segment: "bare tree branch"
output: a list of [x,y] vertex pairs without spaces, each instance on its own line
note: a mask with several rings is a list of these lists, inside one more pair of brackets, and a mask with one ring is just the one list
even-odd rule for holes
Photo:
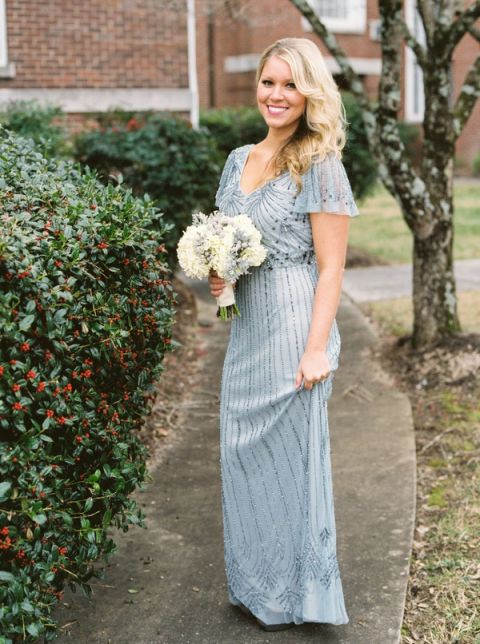
[[475,0],[468,8],[461,13],[457,19],[451,26],[447,32],[447,48],[450,54],[463,36],[473,27],[475,23],[480,17],[480,0]]
[[435,25],[434,8],[432,4],[431,0],[417,0],[418,11],[420,15],[423,25],[425,32],[427,44],[429,45],[433,42],[435,31]]
[[432,223],[421,213],[428,212],[425,201],[428,193],[422,180],[408,160],[405,149],[398,130],[398,114],[401,100],[400,83],[401,57],[401,46],[403,33],[402,0],[379,0],[379,8],[383,26],[382,43],[382,72],[379,88],[379,98],[377,110],[377,124],[379,136],[388,173],[395,186],[395,193],[402,205],[405,219],[410,228],[419,234],[428,235]]
[[477,29],[473,27],[471,27],[468,31],[470,35],[480,42],[480,29]]
[[453,110],[453,128],[456,139],[460,135],[462,130],[470,116],[477,100],[480,96],[480,56],[478,56],[475,62],[468,72]]
[[411,32],[405,21],[402,19],[400,22],[403,34],[405,41],[410,48],[414,53],[419,64],[422,69],[425,69],[427,62],[427,55],[426,51],[422,45],[414,37]]

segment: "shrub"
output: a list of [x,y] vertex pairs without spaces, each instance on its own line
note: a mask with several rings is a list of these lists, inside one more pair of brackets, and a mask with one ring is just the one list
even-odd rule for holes
[[251,107],[227,107],[225,108],[206,110],[201,113],[200,123],[214,140],[224,159],[226,158],[231,150],[246,144],[257,143],[266,137],[268,129],[264,120],[257,108]]
[[99,171],[105,181],[111,180],[111,175],[121,174],[126,184],[138,195],[148,194],[164,213],[166,221],[173,224],[165,242],[168,253],[168,262],[172,269],[177,265],[176,247],[183,229],[191,223],[191,213],[197,209],[209,211],[214,207],[214,198],[221,169],[221,158],[212,142],[201,132],[193,130],[188,123],[181,119],[159,113],[129,116],[127,121],[121,114],[117,112],[103,120],[104,126],[99,130],[81,134],[75,141],[76,158]]
[[57,637],[51,613],[66,584],[90,592],[89,578],[101,576],[93,567],[94,562],[113,553],[116,547],[105,531],[112,524],[126,532],[130,524],[144,525],[144,516],[129,494],[146,479],[146,451],[136,434],[147,411],[147,393],[162,370],[162,356],[176,344],[171,338],[174,293],[168,278],[163,239],[168,227],[150,199],[138,199],[120,185],[101,185],[92,170],[83,170],[70,162],[47,160],[27,141],[0,130],[0,622],[0,642],[32,642],[42,635],[47,641]]
[[480,153],[478,154],[477,154],[473,161],[472,167],[473,173],[476,176],[480,176]]
[[70,155],[70,147],[67,142],[67,133],[65,128],[59,124],[65,116],[61,108],[57,106],[42,106],[36,100],[26,101],[11,101],[0,115],[0,122],[5,128],[26,138],[31,138],[46,157],[64,157]]
[[367,136],[363,122],[361,109],[358,103],[351,93],[344,92],[342,97],[345,108],[348,123],[347,132],[347,141],[343,153],[343,160],[352,188],[354,195],[357,199],[361,199],[371,193],[375,185],[377,178],[377,164],[369,149]]

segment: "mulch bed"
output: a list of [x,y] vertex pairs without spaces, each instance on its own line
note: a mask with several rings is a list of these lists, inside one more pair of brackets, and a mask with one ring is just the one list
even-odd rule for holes
[[404,620],[402,644],[448,644],[478,644],[475,638],[476,604],[480,599],[475,588],[480,582],[480,566],[478,560],[480,537],[478,531],[479,509],[472,491],[480,457],[480,423],[476,422],[480,392],[480,334],[456,335],[430,350],[414,351],[408,338],[398,340],[386,339],[378,357],[399,388],[407,393],[412,404],[415,432],[417,467],[417,502],[416,521]]
[[147,396],[151,401],[151,410],[138,434],[143,443],[149,448],[150,452],[149,464],[153,464],[161,454],[163,448],[170,444],[175,437],[181,404],[188,390],[189,385],[197,371],[199,357],[196,346],[197,310],[194,293],[182,282],[174,276],[172,283],[177,299],[175,318],[172,335],[173,339],[182,344],[165,355],[163,363],[164,370],[152,393]]

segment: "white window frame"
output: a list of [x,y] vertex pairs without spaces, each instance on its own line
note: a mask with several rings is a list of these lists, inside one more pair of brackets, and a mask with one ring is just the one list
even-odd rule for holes
[[[423,78],[423,73],[414,53],[408,46],[406,46],[405,59],[405,121],[413,123],[419,123],[423,121],[425,105]],[[417,9],[416,0],[406,0],[405,5],[405,20],[414,38],[422,45],[426,43],[425,33],[421,19]]]
[[[309,0],[309,3],[315,12],[320,17],[327,28],[334,33],[357,34],[362,34],[366,32],[367,22],[367,13],[366,0],[347,0],[349,4],[348,11],[348,17],[344,18],[322,17],[321,12],[321,0]],[[304,31],[313,31],[310,24],[302,15],[302,24]]]
[[6,6],[5,0],[0,0],[0,67],[8,67],[8,57],[7,34]]

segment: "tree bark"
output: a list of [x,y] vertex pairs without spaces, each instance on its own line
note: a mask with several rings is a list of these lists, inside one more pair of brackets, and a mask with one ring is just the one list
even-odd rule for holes
[[447,221],[436,227],[434,233],[425,239],[414,237],[413,267],[413,298],[414,318],[413,339],[415,348],[430,346],[459,330],[459,325],[457,313],[457,302],[453,269],[453,227]]

